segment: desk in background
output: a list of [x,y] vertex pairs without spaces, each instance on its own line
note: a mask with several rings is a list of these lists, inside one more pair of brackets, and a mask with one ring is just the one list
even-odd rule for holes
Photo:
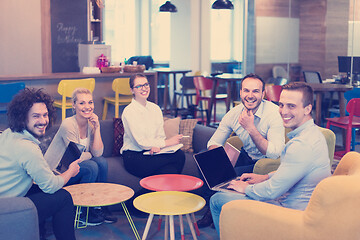
[[[167,109],[168,101],[168,99],[170,103],[169,86],[169,75],[172,74],[173,74],[173,86],[175,92],[176,88],[176,75],[178,74],[182,74],[184,77],[187,73],[191,72],[191,70],[185,69],[180,69],[160,68],[152,69],[157,72],[158,76],[158,79],[160,79],[161,74],[165,75],[164,91],[163,102],[163,110],[166,111]],[[176,109],[177,105],[176,101],[176,97],[174,93],[173,102],[173,108]]]
[[337,84],[317,83],[308,83],[313,89],[314,93],[316,97],[316,108],[315,119],[315,123],[320,126],[321,124],[321,120],[322,96],[324,92],[332,92],[330,93],[337,92],[338,94],[339,100],[339,104],[340,116],[345,116],[346,105],[346,101],[344,97],[344,92],[351,90],[353,87],[350,85]]
[[222,73],[224,74],[222,74],[218,75],[211,78],[213,81],[213,87],[211,93],[211,99],[209,105],[207,117],[207,125],[211,124],[210,123],[213,105],[214,103],[217,91],[217,86],[219,81],[226,82],[227,84],[227,93],[226,108],[226,112],[229,111],[231,101],[234,100],[234,96],[235,96],[240,93],[236,93],[236,87],[234,87],[236,82],[240,82],[244,76],[241,74]]

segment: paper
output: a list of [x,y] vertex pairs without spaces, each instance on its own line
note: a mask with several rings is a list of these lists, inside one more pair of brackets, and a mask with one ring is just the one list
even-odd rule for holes
[[[178,145],[168,146],[170,147],[165,147],[160,150],[161,151],[153,154],[153,155],[162,154],[174,153],[175,152],[181,148],[182,146],[183,148],[183,144],[176,144]],[[142,154],[144,155],[150,155],[150,151],[147,151]]]

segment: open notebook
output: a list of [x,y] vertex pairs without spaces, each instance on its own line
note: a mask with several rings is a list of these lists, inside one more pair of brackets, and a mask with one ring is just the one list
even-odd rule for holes
[[[154,153],[154,155],[161,154],[166,154],[173,153],[180,149],[182,146],[183,148],[183,144],[179,144],[175,145],[167,147],[161,148],[160,152]],[[150,155],[150,151],[147,151],[142,154],[144,155]]]

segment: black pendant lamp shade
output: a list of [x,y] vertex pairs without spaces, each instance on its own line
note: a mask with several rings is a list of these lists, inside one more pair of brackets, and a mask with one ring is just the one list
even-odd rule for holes
[[160,5],[159,11],[162,12],[177,12],[177,9],[175,5],[171,4],[171,2],[170,1],[166,1],[166,3],[161,6]]
[[212,5],[212,9],[234,9],[234,7],[231,1],[227,0],[216,0]]

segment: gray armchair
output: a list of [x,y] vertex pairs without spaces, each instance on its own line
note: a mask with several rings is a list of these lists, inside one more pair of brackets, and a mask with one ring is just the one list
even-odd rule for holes
[[0,198],[0,239],[13,240],[21,239],[24,240],[35,240],[39,239],[39,231],[37,211],[35,206],[31,200],[27,198],[23,197],[11,197],[7,198]]

